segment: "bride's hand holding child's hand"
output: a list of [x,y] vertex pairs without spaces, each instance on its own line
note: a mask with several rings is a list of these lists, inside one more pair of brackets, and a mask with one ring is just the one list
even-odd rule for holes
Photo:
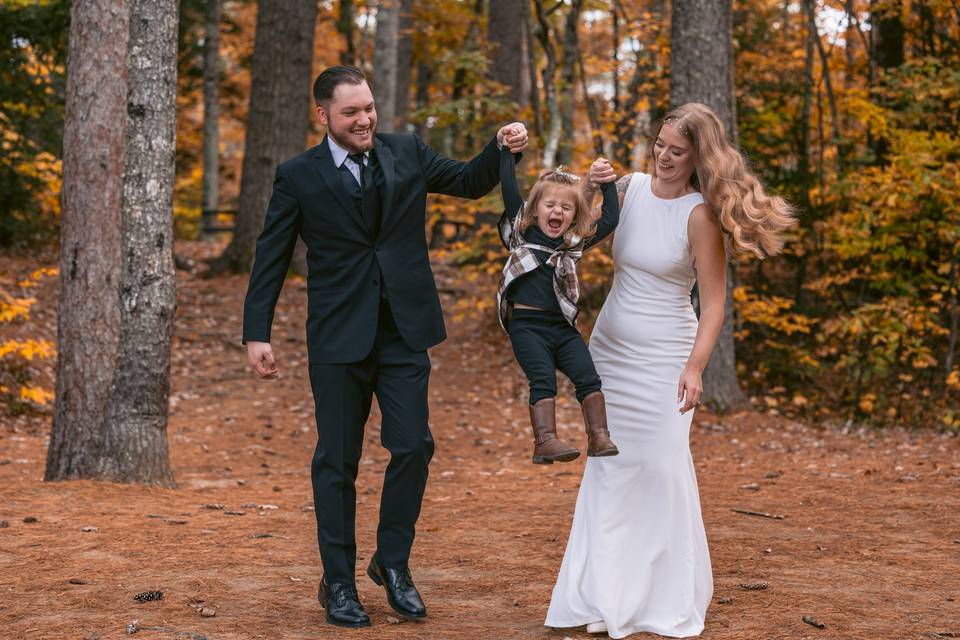
[[594,190],[598,189],[600,185],[615,181],[617,177],[615,172],[610,163],[607,159],[600,157],[595,160],[591,166],[588,177],[588,188]]

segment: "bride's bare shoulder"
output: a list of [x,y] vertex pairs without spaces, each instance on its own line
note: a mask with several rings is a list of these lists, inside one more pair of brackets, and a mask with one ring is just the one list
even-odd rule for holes
[[622,197],[627,191],[631,183],[631,180],[636,176],[638,180],[645,174],[639,172],[631,172],[625,174],[616,180],[616,192]]

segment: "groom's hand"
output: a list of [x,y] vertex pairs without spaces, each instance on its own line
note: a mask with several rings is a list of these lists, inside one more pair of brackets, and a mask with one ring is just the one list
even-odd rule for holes
[[515,122],[502,127],[497,134],[497,143],[502,149],[505,145],[512,153],[520,153],[526,150],[528,142],[528,135],[527,130],[524,124],[519,122]]
[[279,370],[273,355],[270,343],[264,342],[256,342],[248,341],[247,346],[247,352],[249,364],[254,370],[259,378],[267,380],[272,380],[280,377]]

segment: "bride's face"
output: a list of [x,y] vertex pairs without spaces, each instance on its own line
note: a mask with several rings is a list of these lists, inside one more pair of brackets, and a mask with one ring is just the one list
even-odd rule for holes
[[672,124],[666,123],[661,128],[659,135],[654,144],[655,174],[663,182],[685,184],[689,182],[695,170],[695,151],[689,139],[685,136]]

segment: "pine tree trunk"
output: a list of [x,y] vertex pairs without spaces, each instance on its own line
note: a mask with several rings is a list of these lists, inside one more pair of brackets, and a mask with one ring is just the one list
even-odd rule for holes
[[492,54],[489,71],[492,79],[508,88],[510,99],[522,109],[530,105],[529,71],[527,67],[528,57],[524,19],[524,4],[529,0],[499,0],[489,4],[487,39],[492,49]]
[[314,28],[317,11],[316,0],[259,0],[252,69],[251,92],[241,179],[240,200],[233,237],[222,256],[211,264],[211,273],[227,271],[244,272],[249,270],[254,256],[256,240],[261,230],[277,164],[304,150],[306,144],[310,112],[310,84],[312,68]]
[[373,87],[377,108],[377,130],[386,133],[394,132],[396,125],[395,119],[397,98],[398,62],[397,58],[399,29],[400,0],[380,0],[376,16],[376,29],[373,62]]
[[63,145],[63,173],[59,274],[58,350],[55,405],[45,475],[46,481],[96,477],[120,333],[121,311],[117,292],[120,285],[122,245],[121,217],[125,141],[123,123],[126,117],[129,5],[115,0],[76,0],[71,7]]
[[[732,16],[730,0],[674,0],[671,20],[670,105],[674,108],[688,102],[699,102],[710,106],[724,123],[731,140],[736,141],[735,105],[733,86]],[[749,405],[739,384],[733,335],[732,269],[728,268],[727,291],[723,329],[703,375],[704,388],[703,401],[713,408],[722,411],[737,409]]]
[[102,450],[98,466],[98,477],[121,482],[136,482],[172,486],[175,482],[169,464],[167,437],[168,402],[170,385],[170,350],[176,304],[173,256],[173,222],[172,207],[175,172],[175,142],[178,0],[132,0],[131,7],[123,212],[123,260],[120,286],[121,332]]
[[202,206],[201,239],[212,239],[214,234],[204,234],[202,229],[215,220],[219,209],[219,116],[220,112],[219,95],[220,68],[219,53],[219,32],[221,17],[221,0],[207,0],[207,15],[204,45],[203,89],[204,111]]

